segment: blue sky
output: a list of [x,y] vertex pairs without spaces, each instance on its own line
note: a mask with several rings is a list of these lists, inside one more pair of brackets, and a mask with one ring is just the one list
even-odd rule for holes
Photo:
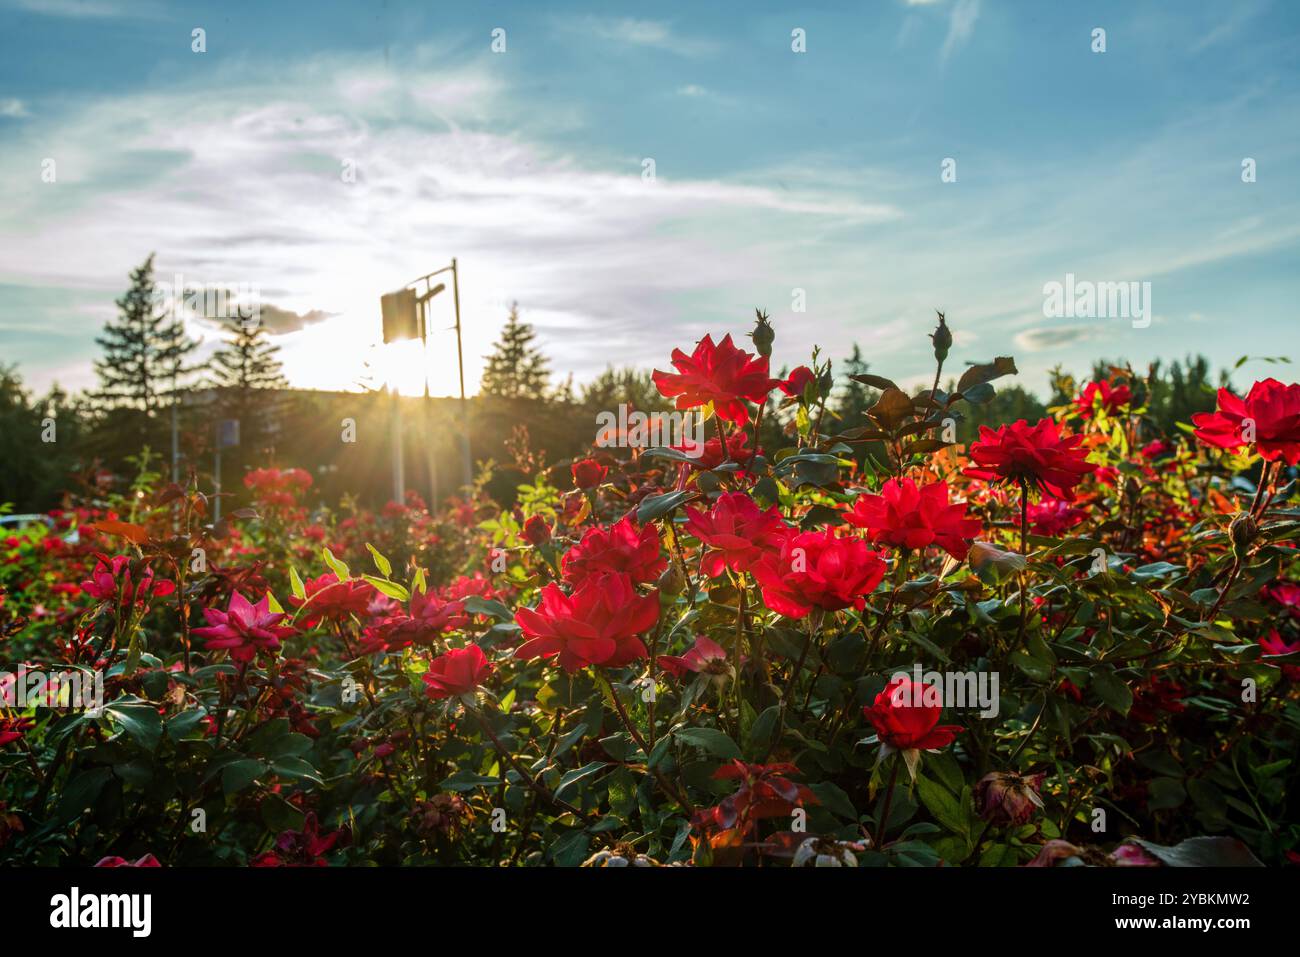
[[[775,317],[778,365],[804,362],[814,341],[838,358],[859,342],[876,372],[928,385],[933,309],[944,309],[956,333],[956,360],[1016,355],[1025,385],[1041,392],[1054,364],[1082,373],[1097,355],[1139,363],[1201,351],[1225,366],[1241,355],[1300,357],[1300,295],[1300,5],[1285,1],[1071,3],[952,0],[804,4],[304,3],[0,0],[0,361],[17,362],[32,387],[91,385],[95,338],[131,268],[155,249],[160,277],[257,287],[294,384],[347,389],[367,362],[408,389],[418,386],[421,356],[405,346],[378,350],[378,295],[459,256],[470,383],[514,299],[558,371],[585,380],[609,363],[664,367],[669,352],[705,334],[745,333],[757,305]],[[1151,282],[1153,321],[1045,318],[1043,286],[1070,273],[1083,280]],[[454,339],[442,332],[429,354],[436,394],[454,391]],[[209,351],[218,337],[210,323],[194,322]],[[943,159],[956,159],[956,182],[941,182]],[[1242,183],[1241,162],[1254,159],[1258,181]],[[806,31],[806,53],[791,51],[793,29]],[[193,29],[205,30],[206,53],[191,51]],[[1106,52],[1092,52],[1096,27],[1106,30]],[[1269,368],[1253,363],[1238,373],[1243,382]],[[505,30],[505,52],[490,49],[496,28]],[[55,182],[41,180],[44,160],[55,160]],[[803,290],[807,311],[793,312],[794,289]],[[434,322],[451,324],[445,297]]]

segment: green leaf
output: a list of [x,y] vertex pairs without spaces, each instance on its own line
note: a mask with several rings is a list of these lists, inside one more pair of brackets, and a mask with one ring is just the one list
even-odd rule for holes
[[265,773],[266,767],[262,761],[250,758],[241,758],[231,762],[223,767],[221,773],[223,791],[228,796],[237,793],[250,785],[260,776]]
[[324,560],[329,568],[333,571],[339,581],[346,581],[350,579],[350,572],[348,566],[343,562],[335,557],[331,550],[327,547],[322,549]]
[[323,784],[315,767],[305,760],[298,757],[282,757],[271,761],[270,770],[275,774],[282,777],[293,779],[308,779],[318,784]]
[[673,733],[682,742],[701,748],[713,754],[726,759],[740,759],[742,755],[741,750],[731,738],[723,732],[717,729],[707,728],[684,728]]
[[917,791],[922,803],[939,822],[948,830],[964,837],[968,837],[967,817],[955,798],[945,787],[923,776],[918,776],[916,780]]
[[1133,700],[1132,692],[1124,681],[1112,671],[1104,670],[1092,673],[1091,686],[1101,700],[1119,714],[1127,716]]
[[680,505],[692,494],[684,490],[679,490],[658,495],[650,496],[642,500],[637,509],[637,522],[642,525],[668,514]]
[[988,364],[974,364],[967,368],[959,380],[956,391],[965,394],[970,389],[977,385],[990,382],[1006,375],[1018,374],[1014,359],[1006,356],[995,358],[993,362]]
[[155,749],[161,738],[163,729],[162,718],[154,705],[134,699],[121,699],[105,707],[105,711],[140,746],[151,751]]
[[561,798],[568,789],[579,782],[593,775],[599,771],[609,766],[609,762],[595,761],[582,767],[568,771],[562,778],[554,793],[557,798]]
[[814,793],[822,805],[832,812],[849,821],[857,822],[859,817],[858,812],[846,792],[831,782],[820,782],[809,785],[810,790]]
[[404,602],[409,600],[410,596],[406,588],[395,582],[369,575],[362,575],[363,580],[370,584],[383,594],[391,598]]
[[464,600],[464,606],[466,611],[472,614],[484,615],[502,621],[509,622],[514,620],[514,614],[508,606],[498,600],[484,598],[477,595],[471,595]]
[[294,567],[290,565],[289,570],[289,576],[291,588],[291,593],[297,598],[302,599],[306,599],[306,591],[303,581]]
[[458,791],[467,791],[482,787],[494,787],[500,784],[500,778],[481,775],[468,770],[461,770],[442,781],[439,786],[442,790]]
[[383,577],[387,579],[391,576],[392,567],[390,561],[369,543],[366,543],[366,547],[372,556],[375,566]]

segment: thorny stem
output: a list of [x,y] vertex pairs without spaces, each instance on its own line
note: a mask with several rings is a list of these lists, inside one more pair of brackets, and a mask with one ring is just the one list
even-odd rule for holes
[[880,816],[875,837],[875,847],[878,851],[883,848],[893,797],[899,771],[899,766],[903,759],[901,753],[895,755],[891,773]]
[[666,795],[679,803],[688,814],[694,816],[694,807],[685,793],[667,780],[659,769],[649,767],[648,763],[651,755],[651,749],[646,740],[630,719],[622,702],[610,678],[603,671],[599,673],[607,686],[613,703],[620,719],[636,743],[647,755],[647,766]]
[[591,819],[586,813],[568,802],[560,799],[527,771],[513,754],[504,747],[491,728],[486,718],[475,708],[465,709],[473,714],[480,727],[491,741],[500,756],[505,759],[520,776],[531,790],[548,803],[573,815],[585,823],[590,823]]

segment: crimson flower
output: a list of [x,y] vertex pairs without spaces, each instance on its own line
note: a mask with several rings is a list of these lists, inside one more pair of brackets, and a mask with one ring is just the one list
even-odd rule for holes
[[659,667],[680,679],[688,672],[700,673],[705,672],[715,675],[730,674],[730,669],[726,663],[726,652],[719,644],[702,635],[697,637],[692,647],[681,656],[673,656],[661,655],[656,658]]
[[309,812],[305,817],[302,831],[287,830],[277,837],[274,849],[263,853],[248,863],[255,867],[298,867],[307,866],[322,867],[328,864],[324,856],[329,851],[343,838],[345,844],[350,833],[342,829],[322,834],[319,829],[318,819],[314,812]]
[[1283,581],[1275,584],[1265,590],[1266,597],[1282,605],[1292,617],[1300,617],[1300,585],[1292,582]]
[[1056,537],[1081,523],[1088,517],[1084,510],[1073,507],[1067,501],[1051,498],[1045,498],[1039,502],[1028,506],[1028,519],[1031,527],[1035,534],[1051,537]]
[[98,600],[112,600],[122,603],[143,606],[150,597],[163,597],[175,592],[175,585],[171,580],[161,579],[155,582],[153,570],[146,566],[141,570],[138,582],[133,579],[130,556],[120,555],[111,558],[96,552],[97,563],[89,579],[81,584],[81,589]]
[[937,689],[913,681],[899,674],[876,697],[872,705],[864,709],[864,713],[875,729],[880,740],[885,744],[897,750],[932,750],[948,746],[964,728],[954,725],[938,725],[943,709],[941,702],[931,699],[937,696]]
[[1091,381],[1075,401],[1078,414],[1087,421],[1093,418],[1098,400],[1107,416],[1112,416],[1128,405],[1133,397],[1127,384],[1112,388],[1108,381]]
[[536,547],[543,545],[550,541],[552,533],[552,527],[542,515],[532,515],[524,524],[522,530],[523,537],[531,544]]
[[494,668],[476,643],[462,648],[451,649],[431,662],[422,679],[426,687],[426,695],[433,699],[442,699],[472,692],[481,685]]
[[1253,442],[1261,457],[1267,461],[1281,460],[1294,467],[1300,460],[1300,384],[1284,385],[1274,378],[1255,382],[1244,400],[1235,396],[1226,389],[1219,389],[1217,410],[1212,413],[1199,413],[1192,416],[1196,437],[1209,445],[1222,449],[1237,450]]
[[575,486],[580,489],[587,490],[597,487],[603,482],[608,473],[608,467],[602,465],[593,459],[586,459],[572,464],[571,470]]
[[748,571],[768,550],[779,545],[784,535],[790,531],[775,505],[764,512],[745,492],[731,492],[721,496],[707,513],[688,506],[686,530],[708,548],[701,561],[702,570],[710,577],[718,577],[728,568],[737,573]]
[[343,621],[353,615],[364,618],[377,591],[373,586],[363,580],[340,581],[334,573],[330,572],[303,582],[306,598],[291,596],[289,600],[292,606],[299,608],[307,605],[308,617],[303,620],[304,627],[312,627],[322,618],[332,621]]
[[792,397],[802,397],[804,390],[808,383],[815,381],[815,374],[806,366],[800,366],[795,368],[785,380],[778,383],[780,390],[786,395]]
[[971,541],[982,531],[979,520],[965,518],[966,503],[949,504],[949,490],[946,482],[935,482],[919,487],[909,478],[889,479],[882,487],[880,494],[863,494],[856,499],[852,509],[842,513],[847,524],[866,529],[871,540],[910,550],[936,545],[957,559],[965,558]]
[[649,654],[639,636],[654,626],[659,614],[659,598],[656,590],[640,597],[627,574],[610,574],[589,577],[568,596],[554,582],[542,588],[538,607],[519,609],[515,617],[527,640],[516,650],[515,656],[521,659],[558,657],[559,666],[571,673],[589,665],[617,667],[645,657]]
[[722,443],[717,436],[706,440],[701,451],[698,444],[691,445],[685,443],[671,447],[693,458],[688,464],[693,468],[707,471],[715,468],[728,459],[742,466],[747,465],[758,452],[748,447],[748,433],[742,430],[735,430],[726,436],[726,456],[723,455]]
[[461,628],[470,623],[463,600],[447,600],[431,591],[416,591],[410,596],[409,613],[389,617],[366,629],[366,639],[361,653],[385,650],[396,650],[412,644],[427,645],[443,633]]
[[688,356],[680,349],[673,349],[672,362],[678,373],[668,373],[654,369],[653,380],[662,395],[675,399],[676,409],[683,410],[712,403],[718,417],[742,427],[749,423],[750,414],[745,402],[763,403],[778,381],[769,377],[769,360],[765,357],[758,357],[735,346],[729,333],[716,346],[709,334],[698,342],[692,355]]
[[865,605],[865,596],[871,593],[884,577],[886,565],[879,555],[858,538],[837,536],[831,529],[787,534],[780,543],[779,551],[767,553],[749,569],[761,586],[764,602],[769,609],[790,618],[803,618],[815,607],[830,611],[851,607],[861,610]]
[[[1277,630],[1273,628],[1268,636],[1259,640],[1260,647],[1266,656],[1277,656],[1293,654],[1300,651],[1300,640],[1293,644],[1288,644]],[[1290,664],[1282,664],[1281,669],[1283,674],[1289,681],[1300,681],[1300,665]],[[0,735],[0,743],[3,743],[3,735]]]
[[975,466],[966,468],[964,475],[992,482],[1007,481],[1036,487],[1066,501],[1074,501],[1073,488],[1097,467],[1087,461],[1087,449],[1078,448],[1084,437],[1077,435],[1064,435],[1055,419],[1044,418],[1031,427],[1022,419],[994,430],[981,425],[979,439],[971,445],[970,456]]
[[254,606],[237,591],[233,591],[226,611],[203,609],[209,626],[193,629],[192,634],[206,639],[206,647],[213,650],[229,650],[232,659],[239,662],[250,662],[258,651],[273,652],[280,647],[280,639],[295,633],[292,627],[278,625],[286,614],[271,612],[269,608],[269,592]]
[[626,573],[633,581],[646,583],[656,580],[668,563],[661,553],[659,533],[652,523],[638,529],[630,516],[626,516],[607,529],[597,527],[587,530],[580,541],[566,552],[560,560],[564,579],[577,586],[593,575],[609,573]]
[[1129,717],[1140,724],[1153,724],[1160,718],[1161,712],[1172,714],[1184,712],[1186,706],[1181,699],[1185,696],[1186,692],[1182,685],[1173,680],[1152,677],[1144,684],[1133,689],[1133,699],[1129,712]]
[[35,725],[35,719],[27,717],[10,718],[0,717],[0,747],[18,740],[23,737],[26,732],[31,730]]

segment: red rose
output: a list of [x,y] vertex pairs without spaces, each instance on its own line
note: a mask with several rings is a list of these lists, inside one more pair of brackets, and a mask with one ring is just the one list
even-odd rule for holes
[[648,583],[654,581],[665,569],[667,562],[661,553],[659,534],[654,525],[646,525],[639,530],[628,515],[607,529],[597,527],[589,529],[578,543],[568,550],[561,559],[562,572],[565,580],[577,586],[591,576],[610,572],[627,574],[636,582]]
[[688,506],[686,530],[708,547],[701,563],[702,571],[710,577],[718,577],[728,568],[737,573],[747,572],[766,551],[778,546],[789,529],[775,505],[764,512],[745,492],[733,492],[722,495],[707,513]]
[[902,675],[894,678],[876,697],[872,706],[864,709],[864,713],[875,729],[882,742],[897,750],[932,750],[948,746],[964,727],[938,725],[943,709],[941,703],[929,699],[938,696],[938,689],[914,682]]
[[277,624],[287,616],[282,613],[274,613],[269,610],[269,592],[254,606],[236,590],[231,596],[227,611],[204,609],[204,614],[209,624],[205,627],[193,629],[192,634],[206,639],[206,647],[215,650],[229,650],[232,659],[239,662],[250,662],[258,651],[273,652],[280,647],[280,639],[294,633],[294,628]]
[[1125,384],[1114,388],[1106,381],[1090,382],[1075,402],[1078,413],[1086,421],[1093,418],[1098,400],[1107,416],[1112,416],[1128,405],[1132,398],[1130,389]]
[[716,675],[729,675],[731,670],[726,663],[726,652],[719,644],[702,635],[697,637],[693,647],[680,656],[659,655],[656,660],[659,667],[680,679],[688,672],[698,673],[705,672]]
[[376,589],[363,580],[341,581],[331,572],[303,582],[306,598],[290,597],[290,604],[297,609],[306,604],[308,615],[302,621],[303,627],[312,627],[322,618],[332,621],[344,621],[352,615],[362,618],[366,617],[368,608],[376,593]]
[[100,601],[109,600],[128,605],[144,606],[150,597],[164,597],[175,592],[175,585],[171,580],[161,579],[155,582],[153,570],[146,565],[138,571],[138,582],[133,575],[130,556],[120,555],[111,558],[101,553],[96,553],[97,562],[90,579],[81,583],[80,589]]
[[574,483],[577,488],[587,490],[597,487],[603,482],[608,473],[608,467],[601,465],[593,459],[586,459],[574,463],[571,468]]
[[552,533],[551,525],[540,515],[533,515],[525,523],[522,531],[523,537],[533,545],[539,547],[550,541]]
[[690,467],[705,470],[714,469],[728,458],[733,462],[743,466],[749,463],[757,453],[748,447],[748,432],[736,430],[726,436],[726,457],[724,458],[721,441],[715,436],[705,441],[702,452],[698,445],[684,444],[671,447],[691,457]]
[[1284,460],[1290,467],[1300,462],[1300,384],[1284,385],[1275,379],[1270,378],[1254,383],[1244,401],[1223,388],[1218,391],[1218,407],[1215,413],[1199,413],[1192,416],[1196,437],[1209,445],[1224,449],[1237,450],[1253,442],[1259,454],[1267,461]]
[[791,397],[802,397],[804,390],[808,383],[815,381],[815,376],[811,369],[805,366],[798,366],[790,374],[787,379],[778,383],[779,387],[784,394]]
[[452,649],[434,659],[430,664],[422,679],[426,687],[426,695],[434,700],[470,693],[480,686],[493,669],[479,645],[472,644],[464,648]]
[[462,628],[470,622],[463,600],[447,600],[429,591],[415,591],[410,598],[410,615],[399,614],[389,617],[365,630],[365,640],[361,650],[363,654],[384,650],[397,650],[411,644],[429,645],[442,633]]
[[728,334],[716,346],[710,336],[706,336],[698,342],[692,355],[688,356],[678,348],[673,350],[672,361],[677,374],[654,370],[653,379],[661,394],[668,398],[676,397],[676,409],[683,410],[712,403],[716,413],[720,418],[740,426],[748,425],[750,413],[744,401],[763,403],[778,381],[769,377],[769,360],[737,348]]
[[768,608],[790,618],[804,618],[814,606],[831,612],[852,606],[860,610],[865,606],[865,596],[871,593],[884,577],[886,566],[883,560],[860,539],[838,536],[830,530],[787,534],[782,541],[778,552],[768,552],[750,570],[762,588],[763,599]]
[[648,653],[639,636],[654,626],[659,617],[659,597],[655,590],[641,597],[626,574],[605,574],[589,578],[570,595],[565,595],[558,585],[551,583],[542,588],[538,607],[519,609],[515,617],[527,640],[516,650],[515,656],[521,659],[558,657],[559,665],[571,673],[589,665],[617,667],[646,657]]
[[0,717],[0,747],[18,740],[28,731],[35,727],[36,722],[34,718],[21,717],[13,718]]
[[1064,435],[1054,420],[1046,418],[1031,427],[1022,419],[995,431],[981,425],[979,439],[971,445],[970,456],[975,466],[966,468],[964,474],[991,482],[1008,481],[1044,489],[1055,497],[1068,501],[1074,501],[1072,489],[1088,474],[1097,468],[1087,461],[1087,450],[1078,447],[1084,438],[1078,435]]
[[968,553],[970,542],[982,531],[979,520],[965,518],[966,503],[950,504],[948,486],[943,482],[935,482],[919,487],[909,478],[888,480],[882,487],[880,495],[864,494],[857,498],[852,509],[842,512],[847,524],[867,530],[872,541],[881,542],[905,549],[921,549],[933,544],[943,549],[955,558],[962,559]]
[[1047,498],[1028,507],[1028,519],[1031,527],[1035,534],[1051,537],[1056,537],[1081,523],[1088,517],[1084,510],[1073,507],[1067,502],[1057,499]]

